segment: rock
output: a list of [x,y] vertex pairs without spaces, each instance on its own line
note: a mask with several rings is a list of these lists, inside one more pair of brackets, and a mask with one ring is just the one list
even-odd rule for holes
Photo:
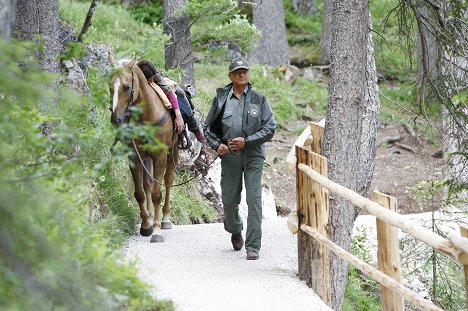
[[320,82],[322,77],[322,70],[318,68],[309,67],[303,69],[303,74],[302,74],[305,79],[316,82]]
[[84,93],[89,93],[89,88],[86,81],[83,71],[80,67],[77,61],[73,59],[74,60],[64,60],[62,63],[64,69],[61,76],[62,81],[71,88],[79,92]]
[[436,151],[436,152],[432,154],[432,157],[437,158],[443,158],[443,151],[441,150],[440,150]]

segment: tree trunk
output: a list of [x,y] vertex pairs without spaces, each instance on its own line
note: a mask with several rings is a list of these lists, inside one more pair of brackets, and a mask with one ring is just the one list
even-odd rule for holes
[[468,63],[466,59],[466,36],[467,30],[466,23],[459,23],[460,20],[466,19],[466,12],[453,3],[440,1],[430,2],[422,0],[411,1],[411,6],[418,25],[418,102],[420,106],[420,111],[424,112],[426,106],[435,103],[441,105],[443,126],[441,132],[446,134],[441,139],[445,145],[447,165],[447,180],[456,188],[462,185],[461,189],[457,195],[460,199],[468,197],[468,191],[464,190],[468,182],[468,174],[466,168],[468,164],[467,130],[468,118],[466,105],[454,104],[453,97],[464,92],[467,87]]
[[253,10],[253,20],[254,24],[262,33],[261,37],[258,43],[258,47],[251,53],[251,58],[262,64],[273,66],[289,64],[289,54],[284,15],[283,0],[255,0],[256,5]]
[[18,0],[14,29],[14,36],[20,40],[33,40],[36,44],[36,56],[43,70],[50,72],[58,72],[59,68],[59,62],[57,57],[60,50],[59,33],[58,4],[58,0],[46,0],[40,1],[22,0]]
[[439,75],[438,62],[440,53],[438,48],[438,44],[435,30],[429,21],[433,21],[437,20],[437,16],[432,11],[428,3],[424,1],[416,1],[414,8],[419,20],[418,35],[417,55],[419,88],[420,93],[418,95],[424,100],[428,94],[426,94],[424,85],[426,84],[422,79],[430,79],[434,83]]
[[16,4],[16,0],[0,0],[0,37],[9,38],[11,37],[11,29],[15,16]]
[[182,83],[185,85],[189,84],[195,87],[194,71],[190,33],[189,15],[185,14],[180,14],[178,11],[185,8],[187,4],[187,0],[163,0],[163,28],[165,33],[171,36],[169,43],[165,46],[165,63],[166,69],[181,68],[184,72],[182,78]]
[[316,0],[292,0],[292,5],[295,11],[300,13],[309,14],[315,14],[317,10],[316,4]]
[[323,20],[321,37],[320,42],[320,54],[319,65],[326,65],[330,63],[330,53],[331,39],[332,17],[332,0],[324,0],[323,7]]
[[[357,1],[335,0],[332,6],[332,21],[331,61],[328,102],[323,149],[324,154],[328,159],[328,170],[330,179],[359,193],[365,197],[370,185],[374,169],[376,148],[377,124],[377,118],[379,107],[377,77],[370,28],[370,20],[369,1]],[[351,241],[353,224],[359,210],[339,197],[330,194],[329,238],[348,251]],[[335,256],[331,257],[331,270],[332,306],[333,310],[341,310],[347,277],[347,263]]]

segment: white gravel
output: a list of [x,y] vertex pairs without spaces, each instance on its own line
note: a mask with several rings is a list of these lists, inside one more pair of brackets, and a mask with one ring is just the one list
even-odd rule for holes
[[229,311],[256,310],[280,311],[295,310],[330,310],[304,282],[299,281],[297,274],[297,237],[288,231],[285,218],[263,220],[263,238],[259,261],[247,261],[245,250],[233,251],[230,239],[230,234],[224,231],[222,224],[175,226],[170,230],[163,230],[164,243],[150,243],[148,237],[134,236],[130,238],[124,251],[127,261],[136,260],[140,277],[153,287],[155,296],[159,299],[163,298],[173,300],[178,311],[219,310]]

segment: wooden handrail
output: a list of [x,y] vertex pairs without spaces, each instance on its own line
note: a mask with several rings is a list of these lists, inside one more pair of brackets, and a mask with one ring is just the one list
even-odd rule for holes
[[[317,172],[308,166],[302,163],[297,165],[299,169],[315,181],[319,183],[324,187],[346,199],[353,204],[379,219],[388,223],[398,228],[432,247],[437,251],[442,253],[458,261],[460,260],[460,255],[464,253],[460,248],[456,246],[448,240],[434,233],[420,225],[415,224],[410,221],[401,215],[384,208],[380,205],[366,198],[361,196],[353,191],[330,180],[322,176]],[[468,248],[468,242],[459,240],[456,242],[464,244]]]
[[370,265],[358,258],[352,255],[322,235],[317,231],[306,225],[302,224],[300,228],[305,232],[320,242],[331,251],[366,274],[378,281],[381,284],[389,288],[398,293],[408,301],[426,310],[437,311],[444,311],[431,302],[423,298],[416,293],[402,285],[402,284]]

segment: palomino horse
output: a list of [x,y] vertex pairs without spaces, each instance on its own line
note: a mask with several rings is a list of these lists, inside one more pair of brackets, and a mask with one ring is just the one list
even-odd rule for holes
[[[116,127],[126,123],[135,124],[150,123],[159,127],[155,134],[160,142],[164,144],[169,148],[157,148],[155,152],[143,150],[140,146],[141,141],[133,140],[128,144],[135,154],[130,159],[134,164],[130,168],[135,188],[134,196],[139,205],[142,222],[139,233],[144,236],[152,235],[151,242],[164,242],[160,229],[170,229],[172,225],[170,219],[170,198],[171,186],[174,180],[174,171],[178,156],[177,140],[174,131],[173,121],[169,113],[156,93],[149,85],[143,73],[136,64],[135,56],[131,61],[116,63],[111,53],[109,53],[108,61],[115,70],[109,82],[109,87],[112,98],[112,112],[111,121]],[[142,103],[143,111],[137,120],[130,120],[130,107]],[[166,185],[162,222],[160,221],[159,212],[162,197],[161,184]]]

